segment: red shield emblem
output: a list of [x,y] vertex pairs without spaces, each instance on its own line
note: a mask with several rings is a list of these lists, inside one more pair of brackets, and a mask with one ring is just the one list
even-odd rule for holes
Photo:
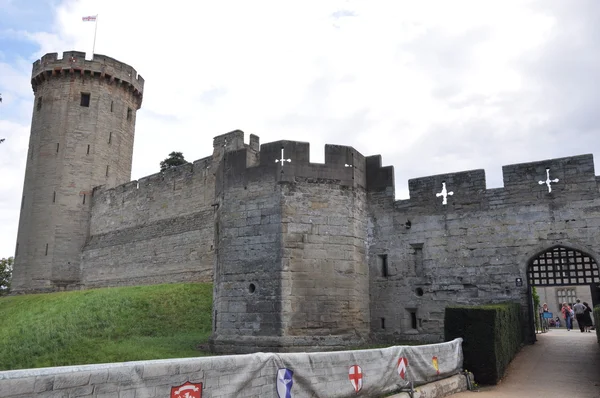
[[355,391],[355,392],[359,392],[362,388],[363,384],[363,375],[361,367],[357,365],[354,365],[349,368],[349,379]]
[[397,368],[399,376],[403,379],[405,379],[406,373],[407,371],[408,361],[406,357],[400,357],[398,361],[398,365]]
[[190,383],[189,381],[181,385],[171,388],[171,393],[170,398],[202,398],[202,383]]

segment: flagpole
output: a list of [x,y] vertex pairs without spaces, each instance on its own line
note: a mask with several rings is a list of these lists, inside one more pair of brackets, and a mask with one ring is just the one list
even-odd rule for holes
[[96,37],[97,29],[98,15],[97,13],[95,20],[95,26],[94,39],[93,44],[92,59],[95,52],[95,47]]

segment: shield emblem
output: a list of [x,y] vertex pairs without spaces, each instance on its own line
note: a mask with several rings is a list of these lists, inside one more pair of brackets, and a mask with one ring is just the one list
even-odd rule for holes
[[439,368],[438,358],[437,356],[433,356],[432,358],[432,362],[434,369],[435,367],[436,373],[436,374],[440,375]]
[[291,391],[293,383],[293,371],[286,368],[281,368],[283,369],[278,369],[277,376],[276,384],[277,392],[279,398],[292,398]]
[[181,385],[171,388],[171,393],[170,398],[202,398],[202,389],[203,383],[190,383],[189,381]]
[[357,365],[354,365],[349,368],[349,379],[355,391],[355,392],[359,392],[361,390],[363,383],[363,375],[361,367]]
[[401,378],[405,380],[406,378],[407,369],[408,361],[406,357],[400,357],[398,361],[398,368],[397,366],[398,373]]

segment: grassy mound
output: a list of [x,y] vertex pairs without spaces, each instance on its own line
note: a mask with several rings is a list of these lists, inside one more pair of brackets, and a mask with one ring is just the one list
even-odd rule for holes
[[97,289],[92,290],[5,297],[0,298],[0,370],[154,359],[199,356],[204,354],[195,349],[198,344],[206,342],[211,332],[212,284],[166,284],[162,285]]

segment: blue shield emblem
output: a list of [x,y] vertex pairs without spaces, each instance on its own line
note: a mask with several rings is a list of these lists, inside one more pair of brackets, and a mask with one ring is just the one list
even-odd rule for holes
[[278,397],[281,398],[292,398],[291,390],[293,383],[292,375],[293,377],[293,371],[287,368],[283,368],[278,370],[277,375],[277,382],[276,382]]

